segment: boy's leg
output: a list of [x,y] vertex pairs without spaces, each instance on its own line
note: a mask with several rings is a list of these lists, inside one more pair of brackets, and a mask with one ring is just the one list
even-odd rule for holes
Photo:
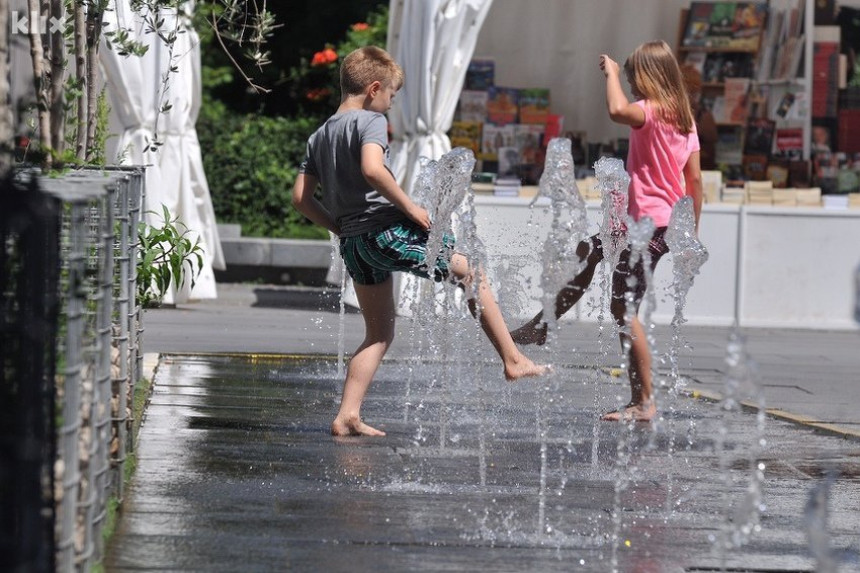
[[[581,241],[577,247],[577,254],[581,261],[586,261],[585,267],[557,293],[555,303],[555,316],[557,320],[577,303],[591,284],[597,264],[602,260],[602,250],[591,239]],[[547,324],[542,319],[544,311],[541,311],[527,323],[511,333],[513,340],[521,344],[535,344],[542,345],[546,342],[547,332]]]
[[[480,321],[482,328],[503,361],[506,379],[513,380],[530,376],[537,376],[547,373],[548,367],[541,365],[537,365],[519,351],[511,336],[494,296],[483,272],[480,271],[477,301],[473,298],[468,299],[469,308],[474,317],[478,314],[480,304]],[[462,286],[466,287],[475,279],[474,272],[463,255],[457,253],[451,256],[449,267],[450,271],[460,282]]]
[[353,355],[349,363],[339,411],[331,426],[331,434],[336,435],[357,435],[384,436],[385,433],[366,424],[361,420],[360,411],[361,405],[377,369],[394,337],[395,311],[393,292],[393,281],[390,276],[385,282],[373,285],[353,284],[365,323],[366,332],[364,340]]

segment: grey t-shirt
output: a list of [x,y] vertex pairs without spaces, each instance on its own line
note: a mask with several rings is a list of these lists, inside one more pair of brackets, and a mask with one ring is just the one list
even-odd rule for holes
[[385,116],[379,113],[365,110],[357,110],[332,115],[308,140],[306,158],[298,171],[318,178],[322,187],[322,202],[334,217],[343,237],[355,236],[372,231],[405,219],[405,215],[374,189],[370,185],[361,173],[361,147],[366,144],[378,144],[384,149],[385,167],[390,170],[387,122]]

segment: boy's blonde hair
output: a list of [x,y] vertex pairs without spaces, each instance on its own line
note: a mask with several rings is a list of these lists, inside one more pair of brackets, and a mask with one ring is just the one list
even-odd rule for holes
[[624,68],[635,96],[651,101],[657,107],[659,116],[663,121],[676,126],[681,133],[688,134],[693,130],[694,121],[686,86],[677,61],[671,49],[665,41],[657,40],[641,44],[625,61]]
[[376,80],[384,84],[393,86],[396,90],[401,88],[403,83],[403,71],[387,51],[375,46],[366,46],[355,50],[346,56],[342,63],[340,71],[340,80],[342,95],[345,96],[362,94],[367,87]]

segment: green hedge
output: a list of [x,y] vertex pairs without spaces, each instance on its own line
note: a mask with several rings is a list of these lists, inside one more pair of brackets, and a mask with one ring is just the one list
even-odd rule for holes
[[243,235],[288,238],[328,238],[327,230],[312,224],[291,206],[291,194],[298,167],[304,156],[307,139],[320,122],[318,117],[281,118],[256,115],[232,115],[218,102],[207,101],[204,106],[197,124],[204,165],[217,220],[222,223],[237,223],[241,225]]

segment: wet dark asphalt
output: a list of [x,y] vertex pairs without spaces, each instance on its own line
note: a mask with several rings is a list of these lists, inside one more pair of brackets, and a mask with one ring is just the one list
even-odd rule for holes
[[[658,426],[596,423],[597,413],[614,406],[627,385],[600,368],[588,353],[580,353],[546,380],[507,384],[487,350],[442,349],[452,360],[423,364],[408,361],[415,353],[407,339],[382,367],[364,408],[364,418],[389,432],[385,439],[333,438],[326,432],[337,405],[341,380],[336,359],[240,353],[232,355],[164,348],[139,441],[138,464],[105,565],[108,571],[607,571],[815,571],[817,561],[807,538],[806,506],[814,489],[829,484],[830,493],[824,538],[843,571],[859,571],[860,449],[858,442],[779,419],[766,419],[764,448],[755,458],[765,466],[760,527],[744,545],[721,551],[712,538],[730,530],[729,514],[742,523],[756,445],[756,416],[749,412],[725,412],[716,403],[661,394],[664,419]],[[267,309],[270,320],[283,323],[284,335],[302,338],[294,347],[306,354],[308,344],[336,353],[330,317],[310,309],[312,328],[297,320],[296,310]],[[149,314],[147,339],[166,344],[158,329],[180,314],[189,328],[206,310],[165,309]],[[715,351],[712,363],[688,364],[688,388],[719,388],[721,375]],[[235,325],[235,345],[272,344],[272,335],[237,336],[247,325]],[[320,340],[301,336],[314,328],[327,334]],[[347,349],[353,348],[354,327],[347,326]]]

